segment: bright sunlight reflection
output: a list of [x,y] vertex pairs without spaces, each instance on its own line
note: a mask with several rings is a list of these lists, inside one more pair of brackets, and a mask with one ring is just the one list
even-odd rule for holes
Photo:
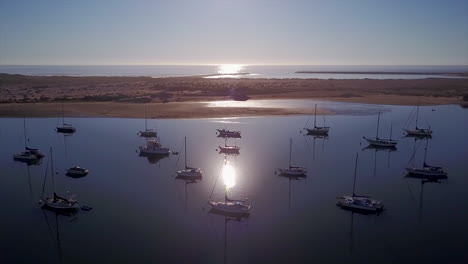
[[226,189],[229,189],[235,186],[236,182],[235,183],[236,178],[236,175],[234,167],[230,165],[228,161],[226,161],[226,162],[222,169],[222,175],[223,181],[226,187]]
[[224,64],[218,66],[218,71],[217,69],[218,74],[235,74],[242,73],[240,72],[244,69],[244,65],[238,64]]

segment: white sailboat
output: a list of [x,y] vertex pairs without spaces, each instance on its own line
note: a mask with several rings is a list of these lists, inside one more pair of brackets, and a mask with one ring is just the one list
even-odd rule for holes
[[308,134],[313,135],[328,135],[328,134],[330,127],[322,126],[317,126],[316,124],[317,104],[315,104],[314,124],[314,127],[312,128],[304,128],[307,130]]
[[19,161],[30,163],[35,163],[41,161],[39,160],[45,156],[36,148],[31,148],[27,146],[26,125],[26,118],[24,118],[23,123],[23,133],[24,137],[25,151],[20,152],[13,155],[14,160]]
[[147,124],[147,110],[145,105],[145,130],[143,131],[139,131],[139,135],[142,137],[157,137],[157,132],[153,129],[148,129]]
[[[240,217],[244,216],[248,216],[250,213],[250,205],[247,205],[244,200],[239,200],[229,199],[228,196],[228,185],[226,184],[225,188],[224,201],[212,201],[210,195],[210,199],[208,203],[211,205],[213,211],[216,212],[226,215]],[[224,166],[227,166],[227,160],[225,160]],[[213,186],[213,190],[216,185],[216,181],[214,188]]]
[[240,147],[233,145],[235,146],[231,146],[227,145],[227,140],[225,140],[225,144],[223,148],[223,146],[218,146],[219,148],[219,152],[220,154],[231,155],[239,155],[240,153]]
[[64,111],[63,100],[62,102],[62,126],[60,126],[56,127],[56,131],[60,133],[67,133],[69,134],[74,133],[76,132],[76,128],[73,125],[65,123],[64,116]]
[[187,166],[187,140],[186,136],[184,139],[185,151],[184,150],[185,169],[177,171],[177,176],[182,178],[195,179],[201,179],[202,177],[202,170],[199,168],[195,168]]
[[53,193],[53,197],[44,197],[45,186],[47,177],[47,168],[46,171],[45,177],[44,179],[42,196],[40,200],[40,204],[55,210],[62,211],[75,210],[79,209],[79,204],[77,200],[72,197],[66,198],[60,196],[56,194],[55,189],[55,175],[53,163],[52,146],[50,149],[51,177],[52,179]]
[[353,192],[351,196],[347,195],[348,196],[342,196],[337,198],[336,204],[343,209],[348,210],[364,213],[378,213],[382,211],[384,207],[381,201],[374,200],[367,196],[359,196],[355,194],[355,189],[357,173],[358,154],[356,154],[355,168],[354,175]]
[[[381,147],[396,147],[398,141],[394,140],[391,139],[391,135],[390,136],[390,138],[388,139],[382,139],[378,137],[379,131],[380,115],[380,111],[378,114],[378,120],[377,124],[376,135],[375,139],[374,139],[363,137],[369,144],[374,146]],[[390,134],[392,134],[391,133],[392,129],[391,127]]]
[[154,139],[152,139],[147,141],[147,145],[143,146],[139,146],[140,154],[143,155],[168,155],[171,153],[170,152],[169,148],[165,147],[162,147],[158,140]]
[[425,128],[419,128],[418,126],[419,110],[419,106],[418,104],[416,114],[415,129],[413,130],[407,129],[403,129],[407,134],[408,136],[425,137],[430,137],[432,136],[432,132],[431,127]]
[[276,169],[280,172],[280,174],[295,176],[299,176],[300,175],[305,177],[306,175],[307,177],[307,169],[303,167],[292,166],[291,164],[292,154],[292,138],[290,138],[290,143],[289,162],[289,167],[285,168],[280,168]]
[[427,179],[443,179],[447,178],[448,173],[441,167],[428,165],[426,162],[427,153],[428,147],[428,139],[426,139],[426,143],[424,157],[423,166],[421,167],[407,167],[406,169],[409,175],[409,176]]

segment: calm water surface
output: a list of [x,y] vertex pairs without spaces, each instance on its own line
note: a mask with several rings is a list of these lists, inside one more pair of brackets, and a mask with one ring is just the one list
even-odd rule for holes
[[[367,263],[423,262],[430,263],[460,263],[468,261],[466,246],[468,242],[468,202],[464,198],[468,184],[468,111],[456,106],[420,107],[420,127],[430,124],[435,132],[429,143],[428,163],[445,167],[449,174],[447,182],[422,184],[420,179],[405,178],[405,167],[411,162],[412,152],[416,149],[415,164],[422,164],[425,142],[402,137],[402,130],[413,107],[346,104],[347,108],[368,110],[326,117],[326,123],[332,127],[328,139],[310,137],[299,132],[310,117],[306,116],[176,120],[149,120],[149,126],[158,130],[162,144],[177,152],[182,150],[184,136],[188,137],[189,165],[202,168],[204,176],[200,182],[189,184],[174,178],[174,172],[183,167],[183,155],[173,155],[160,160],[150,160],[137,154],[137,146],[146,142],[136,134],[144,125],[144,119],[78,118],[67,120],[79,129],[72,137],[53,132],[58,120],[54,118],[27,119],[29,145],[40,148],[47,156],[40,165],[30,166],[12,160],[12,154],[23,149],[23,119],[0,119],[0,187],[0,200],[4,201],[1,221],[0,262],[59,263],[188,263],[328,263],[332,262]],[[210,213],[207,202],[213,189],[212,199],[223,199],[222,178],[215,184],[225,157],[214,150],[225,141],[216,137],[215,128],[241,129],[243,137],[234,142],[241,147],[241,155],[227,158],[236,171],[235,185],[230,191],[230,198],[248,198],[252,206],[250,218],[238,220]],[[49,146],[53,146],[57,173],[56,188],[60,194],[75,193],[81,204],[93,207],[91,211],[68,216],[41,209],[37,203],[41,195]],[[352,193],[354,162],[356,152],[360,154],[356,192],[382,200],[387,210],[379,215],[361,215],[339,209],[334,203],[337,196]],[[398,150],[394,152],[367,150],[361,136],[375,136],[376,114],[382,110],[380,136],[388,136],[391,123],[394,137],[399,139]],[[290,136],[293,140],[292,165],[308,167],[308,177],[303,180],[293,180],[275,175],[275,168],[288,166]],[[86,167],[92,172],[79,180],[65,176],[64,169],[76,165]],[[51,185],[48,181],[46,193],[51,194]],[[324,120],[319,116],[319,125]]]

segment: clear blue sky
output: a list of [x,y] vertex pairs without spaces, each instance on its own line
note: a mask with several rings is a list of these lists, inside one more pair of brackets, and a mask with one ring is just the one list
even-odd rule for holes
[[379,1],[375,0],[337,1],[238,0],[234,1],[220,0],[160,1],[48,0],[0,0],[0,64],[208,64],[238,63],[243,64],[291,64],[376,65],[468,65],[468,1],[399,0]]

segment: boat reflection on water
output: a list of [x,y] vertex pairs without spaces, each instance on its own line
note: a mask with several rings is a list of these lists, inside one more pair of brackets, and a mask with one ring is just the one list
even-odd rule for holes
[[[63,251],[61,238],[60,231],[60,217],[65,218],[70,222],[74,222],[77,218],[76,216],[79,210],[69,211],[65,211],[55,210],[51,208],[47,207],[42,207],[42,210],[44,217],[48,230],[50,236],[56,245],[56,249],[58,261],[58,263],[64,263],[63,258]],[[49,219],[48,214],[54,215],[55,221],[55,225],[53,228]]]
[[189,208],[188,207],[188,195],[187,186],[190,184],[195,184],[202,180],[200,179],[202,178],[189,178],[182,176],[176,176],[175,179],[179,181],[183,181],[184,182],[185,198],[185,209]]
[[300,175],[295,175],[283,174],[279,174],[280,177],[287,178],[288,180],[288,207],[290,210],[291,206],[291,182],[294,181],[299,181],[303,179],[306,179],[307,175],[304,174]]
[[226,215],[225,213],[215,210],[211,209],[208,213],[217,215],[224,216],[224,235],[223,254],[223,263],[227,263],[228,257],[228,226],[229,222],[233,222],[242,223],[246,217],[247,216],[234,216]]
[[139,153],[139,156],[142,157],[146,157],[149,163],[152,164],[156,164],[161,160],[166,158],[170,155],[152,155],[143,153]]
[[442,176],[438,178],[429,178],[419,177],[408,173],[405,177],[405,179],[410,179],[421,180],[421,184],[419,198],[419,220],[422,220],[423,211],[424,191],[424,185],[428,183],[440,184],[447,180],[447,177]]
[[[325,151],[325,141],[329,139],[329,136],[327,135],[316,135],[308,133],[306,134],[304,134],[304,138],[307,144],[312,144],[312,156],[313,158],[311,159],[315,160],[315,156],[316,150],[315,152],[316,140],[318,139],[322,141],[321,147],[322,153]],[[311,142],[312,140],[312,143]]]

